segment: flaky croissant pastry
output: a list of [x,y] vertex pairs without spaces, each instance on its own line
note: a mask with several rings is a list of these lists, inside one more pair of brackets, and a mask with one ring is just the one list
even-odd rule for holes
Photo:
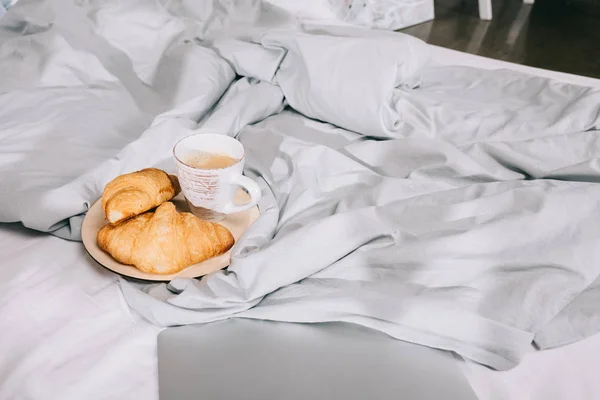
[[114,224],[140,214],[157,206],[171,199],[181,191],[177,178],[168,174],[160,169],[149,168],[143,170],[119,176],[107,184],[102,195],[102,208],[108,221],[112,224]]
[[159,206],[155,212],[147,212],[115,225],[108,224],[101,228],[97,235],[97,241],[100,248],[112,255],[116,260],[124,264],[132,265],[145,272],[159,274],[170,274],[178,272],[188,266],[222,254],[229,250],[234,245],[234,239],[231,233],[220,224],[204,221],[187,212],[177,212],[173,203],[167,202]]

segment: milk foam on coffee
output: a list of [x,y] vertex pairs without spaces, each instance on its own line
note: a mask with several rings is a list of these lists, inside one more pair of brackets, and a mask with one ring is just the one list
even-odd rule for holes
[[228,155],[223,154],[219,154],[207,152],[202,152],[198,151],[187,155],[183,161],[186,164],[195,168],[204,169],[221,169],[229,167],[239,162],[239,160]]

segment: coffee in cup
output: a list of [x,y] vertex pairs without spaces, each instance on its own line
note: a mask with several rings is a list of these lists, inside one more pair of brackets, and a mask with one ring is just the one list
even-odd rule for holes
[[[255,206],[261,198],[261,191],[256,182],[243,175],[245,152],[242,144],[234,138],[221,134],[210,134],[206,133],[192,135],[180,140],[175,146],[173,150],[180,186],[188,204],[194,214],[200,218],[214,222],[222,220],[226,215],[245,211]],[[244,204],[236,204],[234,200],[239,187],[244,188],[250,196],[250,201]]]
[[228,155],[224,154],[219,154],[206,152],[202,151],[197,152],[188,154],[182,161],[186,164],[192,167],[200,169],[220,169],[229,167],[235,165],[239,160]]

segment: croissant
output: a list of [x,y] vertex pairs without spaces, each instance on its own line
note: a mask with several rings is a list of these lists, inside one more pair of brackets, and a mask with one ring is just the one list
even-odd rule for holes
[[166,201],[170,200],[181,191],[177,178],[161,170],[153,168],[143,169],[143,170],[119,176],[107,184],[102,195],[102,200],[101,205],[106,217],[111,224],[117,223],[137,215],[158,206]]
[[177,212],[173,203],[167,202],[161,205],[153,212],[147,212],[115,225],[108,224],[101,228],[97,235],[97,242],[100,247],[118,261],[124,264],[132,265],[145,272],[157,274],[170,274],[178,272],[188,266],[222,254],[229,250],[234,245],[234,238],[228,229],[219,224],[201,220],[190,213],[184,212]]

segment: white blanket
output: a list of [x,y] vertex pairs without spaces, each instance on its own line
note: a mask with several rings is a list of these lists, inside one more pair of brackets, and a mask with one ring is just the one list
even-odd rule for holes
[[[589,335],[600,328],[581,302],[570,302],[599,277],[600,201],[597,131],[599,127],[600,91],[507,71],[487,71],[463,67],[436,67],[427,63],[427,45],[402,34],[324,28],[248,29],[234,38],[224,38],[217,28],[232,26],[214,10],[208,16],[177,9],[185,3],[126,2],[46,3],[23,0],[1,22],[0,68],[2,73],[0,105],[1,165],[0,219],[77,240],[83,214],[100,195],[104,185],[118,174],[153,165],[172,171],[171,148],[178,139],[191,133],[215,131],[238,136],[248,150],[247,174],[257,179],[263,190],[261,217],[236,245],[231,267],[200,280],[182,280],[139,288],[121,280],[127,302],[145,318],[160,325],[206,322],[236,316],[301,322],[348,321],[378,329],[400,339],[449,350],[499,370],[514,367],[537,334],[545,346],[574,340],[559,321],[576,314]],[[252,24],[265,17],[253,15]]]

